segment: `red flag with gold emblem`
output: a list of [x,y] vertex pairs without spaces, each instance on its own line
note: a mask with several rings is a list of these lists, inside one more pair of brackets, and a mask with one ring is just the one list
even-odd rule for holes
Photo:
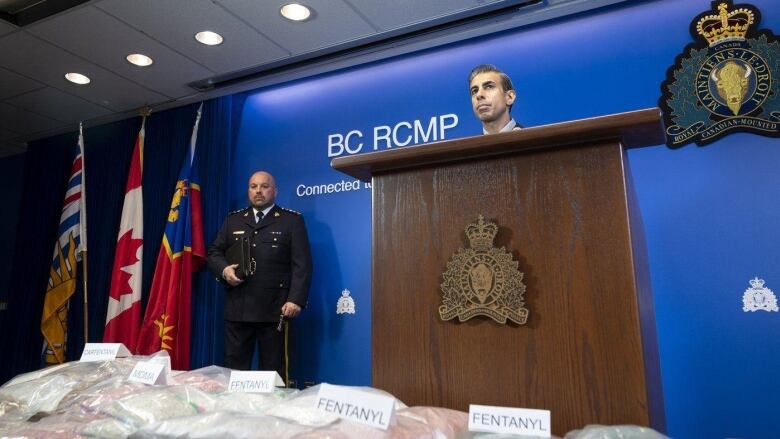
[[193,164],[197,134],[201,113],[199,108],[191,139],[189,153],[182,166],[173,196],[161,247],[159,252],[150,295],[140,332],[136,352],[145,356],[164,349],[170,354],[173,370],[189,370],[190,349],[191,287],[193,273],[205,263],[205,248],[202,229],[200,190],[196,170]]

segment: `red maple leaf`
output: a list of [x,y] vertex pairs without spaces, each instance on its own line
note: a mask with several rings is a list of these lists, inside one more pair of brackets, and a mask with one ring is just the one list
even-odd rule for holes
[[137,255],[138,249],[143,245],[143,239],[133,239],[132,234],[133,230],[131,229],[121,236],[117,244],[115,258],[112,273],[112,279],[110,291],[110,297],[119,300],[121,295],[133,292],[129,282],[131,275],[127,272],[120,269],[132,265],[139,261]]

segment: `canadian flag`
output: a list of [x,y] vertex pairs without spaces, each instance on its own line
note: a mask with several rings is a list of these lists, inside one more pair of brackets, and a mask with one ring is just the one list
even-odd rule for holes
[[126,190],[114,259],[103,342],[120,342],[131,349],[136,346],[141,320],[142,257],[143,247],[143,213],[142,176],[145,116],[135,144],[126,185]]

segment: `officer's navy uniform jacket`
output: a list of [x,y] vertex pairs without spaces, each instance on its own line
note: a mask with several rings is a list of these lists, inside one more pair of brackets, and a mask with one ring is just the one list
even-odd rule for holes
[[[227,287],[224,315],[225,320],[237,322],[278,322],[283,303],[290,301],[303,308],[307,305],[308,291],[311,283],[312,263],[308,238],[303,218],[299,213],[275,205],[259,222],[255,223],[254,214],[251,207],[233,213],[228,216],[213,243],[208,250],[208,267]],[[222,279],[222,273],[228,262],[225,257],[226,250],[235,242],[245,236],[250,238],[251,256],[256,264],[256,271],[235,288],[230,286]]]

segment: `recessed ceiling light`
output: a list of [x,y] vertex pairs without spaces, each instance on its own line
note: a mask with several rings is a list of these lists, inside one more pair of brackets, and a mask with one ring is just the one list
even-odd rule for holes
[[72,72],[70,73],[66,73],[65,76],[66,79],[71,82],[80,85],[85,85],[90,83],[91,81],[87,76],[77,73]]
[[307,7],[303,5],[296,3],[290,3],[282,6],[280,12],[283,17],[293,21],[303,21],[307,19],[311,16],[311,10]]
[[223,41],[223,37],[215,32],[209,31],[203,31],[195,34],[195,39],[201,43],[207,45],[220,45]]
[[144,67],[148,66],[153,64],[153,60],[149,57],[145,55],[136,53],[137,54],[131,54],[126,57],[127,61],[137,66]]

